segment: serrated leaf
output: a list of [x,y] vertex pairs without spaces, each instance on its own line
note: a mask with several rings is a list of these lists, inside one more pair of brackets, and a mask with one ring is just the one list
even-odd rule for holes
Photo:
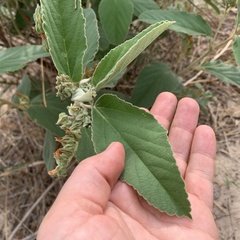
[[17,71],[18,70],[22,68],[28,63],[36,60],[39,58],[46,57],[50,56],[48,52],[46,52],[42,46],[38,45],[28,45],[30,46],[25,46],[13,47],[6,49],[0,51],[0,74]]
[[130,25],[132,20],[133,8],[132,2],[129,0],[120,1],[118,0],[102,0],[99,6],[99,10],[98,11],[100,20],[102,24],[103,28],[110,43],[114,45],[117,45],[121,43],[126,39]]
[[235,39],[233,46],[233,51],[235,59],[237,64],[240,65],[240,37],[236,36]]
[[134,106],[119,99],[113,95],[104,95],[98,99],[93,109],[93,124],[92,128],[94,145],[97,152],[103,151],[111,142],[118,141],[123,144],[126,152],[125,167],[121,177],[127,183],[135,188],[139,194],[145,198],[150,204],[161,211],[166,212],[170,215],[185,216],[191,217],[190,212],[190,204],[187,198],[187,194],[184,188],[184,184],[172,153],[170,145],[167,139],[167,132],[157,121],[152,115]]
[[150,108],[153,104],[157,96],[161,92],[166,91],[173,92],[179,90],[183,88],[183,86],[178,77],[172,72],[167,64],[160,62],[154,62],[146,66],[145,66],[138,76],[135,86],[132,92],[131,101],[135,105],[147,108]]
[[104,87],[109,81],[126,67],[148,46],[163,32],[171,25],[174,23],[172,22],[166,21],[151,25],[136,36],[113,49],[100,61],[96,69],[92,78],[92,82],[96,89],[98,90]]
[[169,28],[172,30],[190,35],[202,35],[211,36],[211,29],[207,22],[199,15],[173,10],[149,10],[144,12],[139,16],[139,20],[150,24],[158,22],[163,20],[176,21],[176,23]]
[[55,135],[50,132],[51,131],[46,130],[44,141],[43,152],[43,159],[45,163],[47,170],[49,171],[55,168],[56,164],[56,161],[53,155],[53,154],[56,150],[57,146],[57,142],[55,140]]
[[88,9],[84,9],[84,16],[86,20],[86,35],[87,45],[87,49],[85,53],[83,61],[84,66],[84,70],[85,68],[89,62],[93,61],[96,54],[98,50],[99,44],[99,39],[98,26],[96,16],[93,10],[89,8]]
[[145,10],[159,9],[159,7],[155,1],[153,0],[131,0],[133,4],[134,8],[134,14],[135,16],[139,16],[142,12],[147,11]]
[[81,129],[82,137],[79,141],[79,143],[78,148],[76,153],[77,161],[79,161],[79,162],[87,158],[96,154],[94,150],[93,141],[92,143],[91,136],[91,129],[87,128],[83,128]]
[[62,101],[58,98],[52,93],[47,93],[46,96],[47,107],[46,108],[43,104],[43,96],[39,95],[32,99],[30,103],[30,108],[28,109],[28,113],[32,120],[36,122],[41,126],[48,130],[53,134],[57,136],[62,136],[64,135],[64,131],[60,129],[60,127],[56,125],[57,120],[60,113],[66,111],[66,108],[70,103],[66,101]]
[[237,86],[240,87],[240,71],[239,69],[235,67],[224,63],[218,60],[219,61],[214,61],[207,63],[203,65],[203,69],[211,73],[221,80],[226,83],[229,83]]
[[49,50],[59,74],[65,74],[69,76],[74,81],[80,81],[83,75],[83,59],[85,52],[87,48],[86,40],[85,23],[85,19],[83,15],[83,10],[81,6],[81,0],[76,0],[77,7],[75,10],[75,0],[67,0],[69,1],[61,0],[41,0],[41,4],[43,16],[43,26],[47,39],[49,47]]

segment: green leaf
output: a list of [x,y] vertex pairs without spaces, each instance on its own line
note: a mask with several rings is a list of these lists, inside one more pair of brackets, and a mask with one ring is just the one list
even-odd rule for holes
[[132,4],[133,2],[134,10],[134,15],[137,16],[138,16],[143,12],[147,10],[159,9],[159,7],[155,1],[153,0],[131,0]]
[[98,9],[100,20],[101,22],[104,30],[110,43],[114,45],[117,45],[121,43],[126,39],[128,32],[130,24],[131,24],[133,11],[133,6],[130,0],[118,1],[120,0],[102,0],[99,6],[99,11]]
[[100,34],[99,45],[99,50],[101,51],[105,51],[109,48],[110,44],[104,31],[102,26],[101,22],[98,22],[99,36]]
[[22,68],[29,62],[37,60],[38,58],[47,57],[50,55],[46,51],[42,46],[38,45],[28,45],[30,46],[25,46],[13,47],[6,49],[0,51],[0,74],[17,71],[18,70]]
[[89,62],[93,61],[96,54],[98,50],[99,44],[99,39],[98,26],[96,16],[93,10],[89,8],[88,9],[84,9],[84,16],[86,19],[86,33],[87,45],[87,49],[85,53],[83,61],[84,65],[84,70],[85,68]]
[[236,35],[236,36],[233,46],[233,51],[235,59],[237,64],[240,65],[240,37]]
[[82,137],[79,141],[78,149],[77,150],[76,155],[77,159],[79,162],[87,158],[96,154],[95,149],[94,151],[93,143],[91,139],[91,129],[87,128],[83,128],[81,129]]
[[[30,79],[26,74],[23,78],[16,91],[18,94],[18,92],[26,96],[29,96],[31,91],[31,81]],[[13,103],[18,104],[19,104],[19,99],[17,95],[14,95],[13,98]]]
[[163,20],[176,21],[176,23],[169,28],[172,30],[190,35],[202,35],[211,36],[211,29],[207,22],[199,15],[197,15],[185,12],[182,12],[174,10],[149,10],[144,12],[139,16],[139,20],[150,24],[158,22]]
[[61,0],[41,0],[41,4],[43,16],[43,27],[48,40],[49,50],[59,74],[65,74],[69,76],[72,80],[77,82],[80,81],[83,75],[83,60],[87,47],[86,40],[85,23],[85,19],[83,15],[83,10],[81,6],[81,0],[76,0],[77,7],[75,10],[75,0],[67,0],[69,1]]
[[183,86],[176,75],[171,71],[167,64],[159,62],[154,62],[143,68],[139,75],[135,86],[132,93],[131,100],[132,103],[138,106],[149,108],[152,106],[157,96],[161,92],[166,91],[173,92],[183,88]]
[[56,150],[57,146],[57,142],[55,140],[55,135],[54,135],[49,131],[47,130],[45,134],[43,150],[43,157],[47,170],[49,171],[55,168],[56,164],[56,161],[53,155],[53,154]]
[[58,98],[53,93],[49,93],[47,94],[46,95],[46,100],[47,106],[46,108],[43,104],[43,96],[41,95],[36,96],[35,98],[31,100],[30,104],[30,108],[28,109],[28,113],[32,120],[36,121],[37,123],[43,127],[48,130],[53,134],[57,136],[62,136],[64,135],[64,131],[60,129],[60,127],[56,125],[57,120],[60,113],[66,111],[66,107],[70,104],[68,103],[70,102],[62,101]]
[[187,198],[187,194],[184,188],[184,184],[172,153],[171,147],[167,139],[167,132],[157,121],[152,115],[130,104],[123,101],[112,95],[103,95],[96,103],[93,109],[93,140],[95,149],[98,153],[104,150],[111,143],[115,141],[121,142],[124,146],[126,154],[125,165],[121,178],[130,185],[153,206],[161,211],[170,215],[185,216],[191,217],[190,212],[190,204]]
[[237,86],[240,87],[240,71],[239,69],[235,67],[224,63],[220,61],[212,61],[214,62],[210,62],[203,65],[203,69],[211,73],[221,80],[226,83],[229,83]]
[[113,49],[100,61],[96,69],[92,78],[92,82],[96,89],[98,90],[102,88],[115,76],[125,68],[148,46],[164,31],[171,25],[173,24],[173,22],[165,21],[163,22],[157,23],[150,26],[137,35],[133,38],[127,41]]

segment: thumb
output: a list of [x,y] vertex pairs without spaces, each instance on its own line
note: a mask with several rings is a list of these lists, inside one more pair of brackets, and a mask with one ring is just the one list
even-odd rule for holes
[[60,193],[56,201],[57,202],[61,201],[68,204],[72,201],[77,202],[78,206],[91,214],[95,214],[102,213],[110,197],[111,191],[113,187],[117,181],[124,167],[124,162],[125,154],[124,150],[123,145],[118,142],[113,142],[107,149],[101,153],[92,157],[86,159],[81,162],[76,168],[65,184]]

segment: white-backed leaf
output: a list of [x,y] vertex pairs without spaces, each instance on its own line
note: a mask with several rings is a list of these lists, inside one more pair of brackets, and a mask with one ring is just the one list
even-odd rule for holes
[[219,61],[214,61],[204,64],[203,67],[205,70],[211,73],[221,80],[226,83],[229,83],[237,86],[240,87],[240,69],[222,62],[218,60]]
[[100,61],[96,69],[92,78],[92,82],[96,89],[98,90],[102,88],[115,76],[130,64],[144,49],[148,46],[163,32],[170,26],[174,23],[173,22],[166,21],[157,23],[150,26],[137,35],[133,38],[127,41],[113,49]]
[[176,21],[176,23],[169,28],[177,32],[181,32],[190,35],[202,35],[211,36],[211,29],[207,22],[202,18],[202,16],[185,12],[182,12],[174,10],[147,10],[149,11],[145,11],[139,16],[139,20],[150,24],[158,22],[163,20]]
[[98,153],[104,150],[111,143],[115,141],[121,142],[124,146],[126,154],[125,163],[125,167],[121,177],[125,182],[134,187],[140,195],[144,197],[150,204],[161,211],[166,212],[170,215],[185,216],[191,217],[190,212],[190,204],[187,198],[187,194],[185,190],[184,184],[177,166],[169,143],[167,139],[167,132],[157,121],[152,115],[120,99],[113,95],[104,95],[97,100],[93,110],[93,123],[92,130],[95,149]]
[[23,46],[13,47],[6,49],[0,51],[0,74],[17,71],[18,70],[22,68],[28,63],[36,60],[39,58],[51,56],[49,54],[42,46],[38,45],[29,45],[27,46]]
[[80,81],[82,77],[83,73],[83,60],[85,52],[87,48],[86,39],[85,23],[85,19],[83,15],[83,10],[81,4],[81,0],[76,0],[77,5],[75,10],[75,0],[50,0],[41,0],[41,4],[43,16],[43,27],[46,35],[50,53],[52,57],[59,74],[65,74],[69,76],[74,81]]

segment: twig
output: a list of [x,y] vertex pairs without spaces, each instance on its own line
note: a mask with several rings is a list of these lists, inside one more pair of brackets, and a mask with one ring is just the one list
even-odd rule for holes
[[[234,39],[230,39],[222,50],[215,56],[211,59],[211,61],[215,61],[216,60],[221,56],[228,50],[230,45],[232,44],[233,40]],[[203,70],[200,71],[193,77],[184,83],[184,86],[186,86],[190,84],[198,77],[203,73]]]
[[14,237],[17,232],[21,227],[22,225],[32,212],[35,208],[40,202],[54,186],[58,181],[58,179],[55,179],[49,186],[42,194],[32,206],[25,214],[22,219],[19,223],[15,228],[9,237],[8,240],[13,240]]
[[35,232],[33,233],[28,236],[24,238],[21,239],[23,240],[32,240],[36,239],[37,233],[38,232]]
[[44,165],[45,164],[44,161],[36,161],[36,162],[26,165],[27,164],[22,165],[22,164],[19,166],[15,166],[7,168],[4,168],[4,172],[0,174],[0,178],[8,176],[13,174],[17,172],[15,171],[21,171],[27,168],[30,168],[35,167],[40,165]]
[[211,61],[215,61],[216,60],[222,55],[223,55],[223,53],[227,51],[230,45],[232,44],[233,40],[234,39],[230,39],[227,43],[225,47],[215,56],[214,57]]
[[200,71],[193,77],[184,83],[183,85],[186,86],[190,84],[204,72],[202,70]]
[[228,215],[228,214],[227,210],[226,210],[215,201],[214,200],[214,205],[218,208],[226,215]]
[[6,178],[7,184],[6,188],[5,201],[5,211],[4,216],[5,214],[4,221],[4,232],[6,240],[8,237],[8,223],[7,225],[8,221],[8,209],[7,211],[8,207],[7,209],[8,203],[8,194],[7,194],[9,187],[9,181],[8,177]]

